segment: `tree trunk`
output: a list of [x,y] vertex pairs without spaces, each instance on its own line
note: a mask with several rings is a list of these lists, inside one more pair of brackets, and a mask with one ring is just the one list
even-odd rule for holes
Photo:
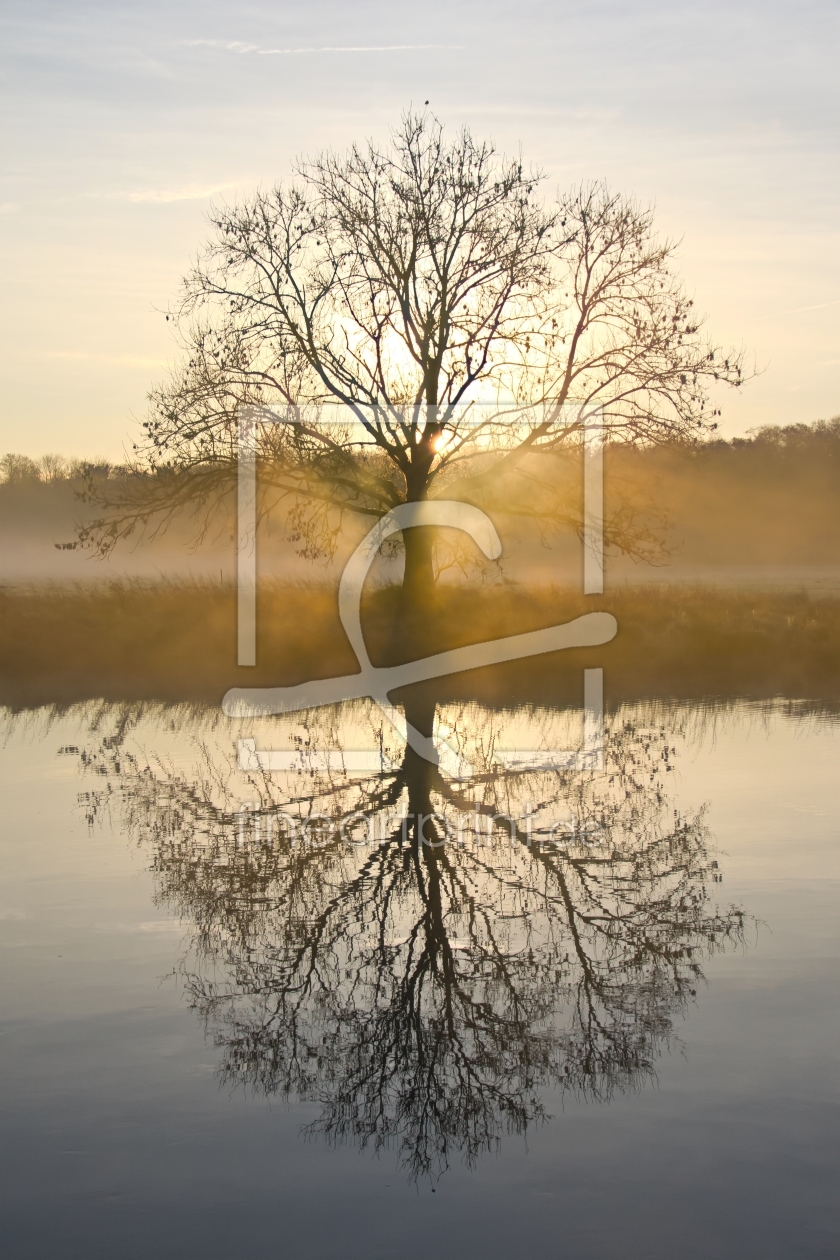
[[420,605],[431,597],[434,586],[433,553],[434,527],[416,526],[405,530],[403,536],[405,555],[405,564],[403,580],[403,590],[415,605]]
[[[435,533],[434,526],[412,526],[403,531],[405,562],[402,591],[401,631],[404,645],[412,655],[419,655],[414,649],[423,639],[434,594],[433,544]],[[406,478],[407,502],[418,503],[427,499],[430,470],[434,455],[430,446],[416,448],[412,454],[412,462]]]

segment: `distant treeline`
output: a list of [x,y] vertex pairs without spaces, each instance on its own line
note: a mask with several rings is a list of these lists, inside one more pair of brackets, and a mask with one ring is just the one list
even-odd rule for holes
[[0,484],[19,485],[78,481],[91,476],[105,477],[127,473],[126,468],[103,459],[88,460],[65,457],[59,454],[49,453],[37,460],[15,453],[9,453],[0,457]]
[[748,437],[728,440],[716,439],[689,445],[668,445],[646,450],[644,454],[655,461],[663,457],[683,461],[695,471],[712,476],[724,470],[742,476],[762,479],[773,474],[787,475],[802,470],[812,471],[817,468],[835,478],[840,470],[840,415],[829,420],[822,420],[809,425],[804,423],[785,426],[768,426],[752,431]]
[[645,450],[615,452],[614,470],[634,483],[669,523],[669,547],[674,560],[711,564],[788,564],[835,565],[840,563],[840,417],[814,424],[762,428],[745,438],[709,441],[689,446],[667,446]]
[[[606,515],[620,515],[628,503],[629,534],[640,523],[652,542],[630,554],[668,568],[671,573],[694,571],[699,580],[716,580],[708,574],[722,567],[774,566],[840,567],[840,416],[816,423],[762,428],[743,438],[634,448],[615,443],[608,448],[606,463]],[[94,509],[80,500],[96,481],[144,477],[128,467],[103,460],[72,460],[49,454],[37,461],[11,453],[0,459],[0,529],[9,537],[32,538],[50,531],[50,546],[66,543],[74,534],[73,520],[89,518]],[[577,539],[552,537],[550,554],[533,540],[529,581],[556,580],[556,569],[544,580],[537,571],[542,560],[552,566],[565,547],[571,557]],[[570,448],[567,458],[556,462],[553,474],[566,489],[573,507],[581,493],[579,452]],[[196,520],[185,519],[177,534],[186,547],[189,529],[198,530]],[[644,564],[631,576],[634,581],[644,580]],[[508,532],[527,538],[515,521]],[[178,473],[170,467],[159,474],[168,478]]]
[[[677,443],[645,448],[634,453],[638,459],[657,465],[664,459],[666,466],[682,461],[695,472],[713,475],[724,469],[744,476],[764,478],[769,472],[788,474],[795,469],[820,467],[827,473],[840,469],[840,415],[808,425],[768,426],[752,431],[748,437],[728,440],[716,439],[693,444]],[[36,460],[20,454],[9,453],[0,457],[0,484],[48,483],[75,480],[90,476],[113,477],[136,475],[136,471],[101,458],[89,459],[68,458],[51,452]]]

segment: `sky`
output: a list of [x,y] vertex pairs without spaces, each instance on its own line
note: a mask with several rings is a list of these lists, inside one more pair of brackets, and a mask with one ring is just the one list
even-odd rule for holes
[[294,158],[370,136],[383,140],[404,109],[426,101],[452,132],[463,124],[544,170],[547,194],[594,178],[655,207],[661,233],[680,239],[680,271],[718,342],[745,346],[761,371],[743,392],[719,397],[725,437],[765,424],[810,422],[840,413],[840,165],[838,161],[840,6],[830,0],[752,0],[683,4],[670,0],[469,2],[321,1],[238,4],[216,0],[145,0],[138,2],[5,0],[0,25],[2,303],[0,307],[0,451],[121,459],[144,415],[146,394],[178,356],[164,312],[207,231],[206,216],[212,200],[231,199],[287,176]]

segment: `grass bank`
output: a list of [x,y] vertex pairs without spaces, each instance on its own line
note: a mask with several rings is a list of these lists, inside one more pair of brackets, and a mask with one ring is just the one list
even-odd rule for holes
[[[620,626],[615,641],[602,647],[562,652],[444,678],[431,683],[440,699],[475,698],[496,705],[523,703],[578,704],[582,667],[604,666],[606,704],[646,698],[786,698],[840,705],[840,599],[796,594],[660,585],[648,588],[620,588],[597,599],[559,588],[493,587],[443,590],[419,617],[407,618],[401,611],[399,590],[390,587],[369,593],[363,606],[363,626],[373,662],[382,665],[471,643],[548,626],[600,608],[614,613]],[[336,593],[317,588],[269,585],[259,590],[257,668],[244,670],[236,665],[236,590],[218,585],[145,585],[134,583],[89,590],[0,590],[0,702],[16,710],[92,699],[216,703],[229,686],[283,685],[355,671],[355,658],[338,620]]]

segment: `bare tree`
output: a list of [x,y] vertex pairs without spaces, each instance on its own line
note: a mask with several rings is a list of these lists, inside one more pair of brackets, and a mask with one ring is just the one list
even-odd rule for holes
[[[151,410],[135,452],[134,471],[84,538],[104,550],[148,520],[165,521],[188,503],[201,512],[218,504],[231,485],[237,457],[237,416],[243,407],[271,409],[272,423],[258,427],[255,440],[265,503],[288,499],[297,535],[311,555],[330,550],[345,513],[376,519],[398,504],[446,494],[490,506],[503,497],[506,508],[549,524],[578,527],[580,513],[557,490],[552,458],[568,451],[596,413],[612,440],[646,443],[696,436],[714,423],[708,388],[717,381],[740,385],[743,355],[712,346],[674,272],[674,243],[656,238],[652,213],[596,184],[575,189],[549,208],[537,196],[542,177],[462,131],[449,143],[433,115],[408,113],[385,149],[372,143],[300,163],[295,181],[212,212],[212,231],[173,311],[186,363],[151,395]],[[433,576],[429,530],[413,528],[406,536],[406,586],[426,589]],[[634,547],[626,519],[612,531],[617,544]]]
[[53,453],[48,453],[42,457],[38,463],[41,479],[48,483],[58,482],[67,480],[72,475],[73,467],[69,461],[61,455]]
[[28,457],[13,453],[9,453],[0,458],[0,477],[5,484],[17,484],[32,483],[40,480],[40,474],[38,464]]

